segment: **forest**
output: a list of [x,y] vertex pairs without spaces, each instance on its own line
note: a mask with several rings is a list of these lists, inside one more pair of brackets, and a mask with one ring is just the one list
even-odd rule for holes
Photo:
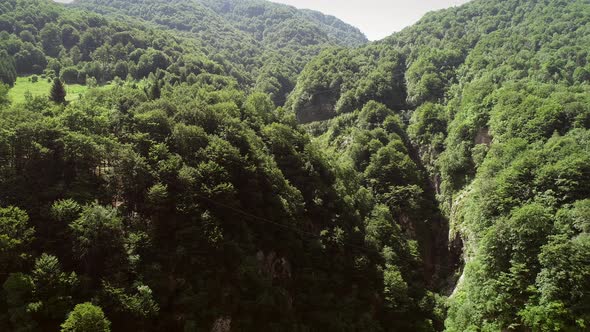
[[523,332],[590,331],[590,3],[586,0],[474,0],[461,6],[428,13],[415,24],[380,41],[369,42],[360,30],[332,16],[261,0],[78,0],[66,5],[47,0],[5,0],[0,3],[0,331],[106,332],[111,331],[376,331]]

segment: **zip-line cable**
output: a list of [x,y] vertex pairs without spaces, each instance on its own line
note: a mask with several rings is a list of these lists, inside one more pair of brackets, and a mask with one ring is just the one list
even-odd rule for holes
[[[257,216],[241,209],[222,203],[215,201],[214,200],[197,193],[193,193],[197,196],[208,201],[213,204],[217,205],[221,207],[229,209],[244,216],[259,220],[266,223],[272,224],[285,229],[290,230],[303,236],[305,235],[312,237],[305,240],[312,240],[314,241],[323,239],[321,237],[313,233],[301,230],[263,217]],[[341,242],[342,245],[362,251],[369,254],[378,254],[378,251],[372,250],[366,247],[360,246],[350,243],[345,242]],[[435,264],[431,265],[437,268],[442,268],[449,269],[446,271],[456,271],[458,266]],[[408,263],[416,263],[403,259],[402,257],[398,257],[399,260]],[[243,249],[247,249],[242,247],[238,246]]]

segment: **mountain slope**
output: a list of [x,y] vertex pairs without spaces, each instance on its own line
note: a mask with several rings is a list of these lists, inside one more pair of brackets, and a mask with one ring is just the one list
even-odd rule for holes
[[[68,83],[87,83],[88,92],[69,101],[26,94],[23,103],[10,103],[5,84],[0,87],[0,331],[48,331],[110,325],[114,331],[526,331],[588,331],[589,313],[590,202],[590,4],[585,0],[477,0],[463,6],[428,14],[415,25],[380,42],[354,48],[364,38],[334,18],[259,1],[84,0],[70,7],[43,0],[8,0],[0,3],[0,80],[13,85],[17,74],[50,81],[60,93],[59,77]],[[278,106],[298,80],[284,108]]]
[[[364,178],[313,142],[291,113],[275,106],[268,95],[250,90],[226,58],[209,59],[194,37],[127,16],[102,15],[42,0],[2,2],[1,62],[3,79],[14,80],[14,74],[32,74],[29,84],[42,78],[60,89],[59,77],[68,83],[87,83],[88,92],[65,101],[27,94],[21,104],[6,99],[7,86],[0,85],[0,277],[0,331],[49,331],[90,321],[93,326],[111,326],[114,331],[196,331],[228,328],[247,331],[335,331],[432,330],[441,328],[440,301],[429,289],[433,266],[423,267],[421,249],[402,229],[387,206],[377,203]],[[391,199],[415,195],[417,204],[428,209],[417,216],[430,214],[433,201],[421,194],[423,175],[403,144],[395,115],[390,117],[390,125],[379,128],[382,140],[390,141],[388,154],[383,154],[384,167],[391,161],[403,160],[404,177],[395,175],[397,167],[390,167],[389,180],[410,184],[414,190]],[[380,172],[374,168],[371,177],[376,180]],[[381,108],[367,109],[367,117]],[[301,28],[303,38],[309,29]],[[112,81],[110,85],[91,87]]]
[[[428,14],[415,25],[382,41],[357,50],[339,49],[324,52],[306,66],[287,105],[320,141],[324,146],[354,163],[359,172],[378,164],[383,145],[366,144],[380,137],[363,129],[362,110],[375,101],[382,103],[404,119],[406,134],[430,177],[431,188],[436,191],[442,212],[450,219],[450,238],[455,243],[464,242],[465,269],[461,281],[450,300],[450,310],[446,325],[447,331],[548,330],[588,330],[588,271],[582,262],[590,257],[587,236],[589,186],[588,151],[590,68],[590,5],[587,1],[506,1],[478,0],[459,7]],[[360,160],[357,151],[359,145],[368,147]],[[390,195],[400,190],[392,186]]]
[[284,26],[299,20],[311,21],[309,23],[316,23],[320,33],[329,39],[333,43],[338,45],[356,47],[367,43],[366,37],[361,33],[359,29],[345,23],[335,17],[323,14],[319,12],[310,10],[299,10],[293,7],[261,0],[226,0],[222,1],[204,0],[200,0],[201,3],[227,19],[229,23],[241,30],[254,36],[257,40],[261,40],[266,44],[275,42],[270,37],[276,34]]
[[360,31],[335,18],[317,12],[297,10],[293,7],[260,0],[238,1],[199,1],[177,0],[173,1],[153,0],[135,0],[131,1],[109,0],[78,0],[72,5],[104,14],[123,14],[146,20],[168,28],[177,30],[193,37],[207,52],[213,59],[232,67],[232,72],[247,86],[253,86],[259,90],[270,93],[277,104],[283,104],[287,95],[293,88],[296,77],[310,59],[328,46],[355,46],[364,44],[368,41]]
[[43,75],[50,78],[60,77],[67,83],[85,84],[89,80],[102,84],[117,78],[121,80],[132,79],[139,80],[154,76],[170,84],[199,76],[203,79],[207,75],[227,75],[228,69],[208,58],[197,44],[183,37],[159,30],[136,21],[130,20],[126,23],[113,21],[100,15],[65,7],[47,0],[12,1],[2,3],[0,19],[2,34],[0,42],[1,51],[14,62],[15,71],[19,75]]

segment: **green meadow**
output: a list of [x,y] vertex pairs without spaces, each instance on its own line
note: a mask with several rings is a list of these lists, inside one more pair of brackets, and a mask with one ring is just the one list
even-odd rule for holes
[[[47,80],[40,77],[39,78],[38,82],[33,83],[30,75],[26,77],[18,77],[16,83],[9,91],[8,95],[13,104],[25,102],[25,97],[28,91],[33,96],[48,96],[52,83]],[[86,85],[74,84],[64,84],[67,92],[66,100],[70,101],[77,100],[90,88]]]

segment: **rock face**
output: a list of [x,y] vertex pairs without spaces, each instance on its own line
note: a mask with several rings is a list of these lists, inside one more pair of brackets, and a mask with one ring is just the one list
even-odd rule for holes
[[215,321],[211,330],[211,332],[230,332],[231,330],[231,325],[232,321],[231,317],[220,317]]
[[297,120],[301,123],[310,123],[310,122],[327,120],[336,116],[335,106],[336,102],[335,96],[331,93],[320,93],[310,97],[309,101],[304,104],[297,112]]
[[488,146],[492,143],[492,138],[490,134],[489,133],[489,129],[487,128],[481,128],[478,132],[475,139],[475,145],[484,144]]
[[257,254],[257,260],[259,264],[259,272],[266,277],[271,280],[286,280],[291,279],[291,266],[287,259],[283,257],[279,257],[275,252],[271,252],[265,255],[261,250]]

